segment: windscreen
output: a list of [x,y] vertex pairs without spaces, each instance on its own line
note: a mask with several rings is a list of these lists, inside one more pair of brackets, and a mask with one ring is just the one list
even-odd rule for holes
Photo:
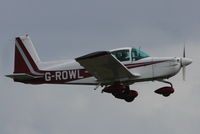
[[149,55],[139,49],[137,49],[133,48],[131,52],[131,55],[132,61],[136,61],[144,58],[149,57]]

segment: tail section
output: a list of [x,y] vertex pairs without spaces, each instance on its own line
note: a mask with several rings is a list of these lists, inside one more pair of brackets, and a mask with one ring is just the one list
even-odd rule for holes
[[33,45],[31,40],[28,35],[26,35],[24,36],[16,37],[15,44],[15,55],[14,70],[14,74],[22,74],[37,75],[41,75],[41,73],[39,73],[39,65],[41,62],[35,49]]

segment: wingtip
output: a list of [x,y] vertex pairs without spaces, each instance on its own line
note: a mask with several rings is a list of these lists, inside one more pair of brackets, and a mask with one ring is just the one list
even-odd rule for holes
[[13,78],[13,75],[11,74],[9,75],[4,75],[4,76],[9,78]]

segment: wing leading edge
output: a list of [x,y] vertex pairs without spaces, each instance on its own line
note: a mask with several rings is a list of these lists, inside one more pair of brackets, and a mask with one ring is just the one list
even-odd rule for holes
[[108,83],[121,82],[126,81],[132,78],[137,77],[137,75],[132,74],[126,67],[113,56],[111,54],[109,51],[98,51],[100,52],[96,52],[79,57],[75,59],[78,62],[91,74],[97,79],[99,83]]

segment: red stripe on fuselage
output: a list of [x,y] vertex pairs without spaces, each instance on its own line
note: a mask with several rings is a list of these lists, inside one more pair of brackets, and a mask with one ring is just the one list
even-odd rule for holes
[[137,63],[129,64],[125,64],[125,66],[129,69],[141,67],[155,64],[165,62],[170,60],[162,60],[160,61],[153,61],[149,62]]

